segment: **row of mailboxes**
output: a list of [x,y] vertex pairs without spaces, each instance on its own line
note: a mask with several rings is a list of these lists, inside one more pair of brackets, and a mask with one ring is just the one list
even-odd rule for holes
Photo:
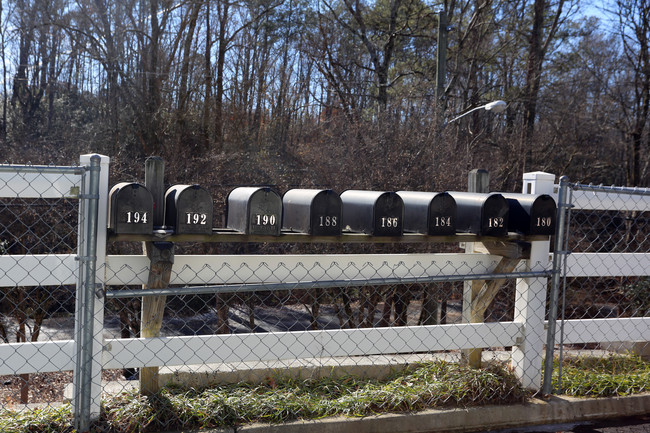
[[[337,236],[344,232],[363,233],[375,236],[399,236],[405,233],[418,233],[436,236],[452,235],[456,233],[471,233],[484,236],[505,236],[509,231],[530,235],[551,235],[555,232],[556,202],[548,195],[453,192],[422,192],[408,191],[390,192],[347,190],[339,195],[331,190],[307,189],[292,189],[282,197],[270,187],[239,187],[232,190],[227,199],[227,228],[247,234],[278,236],[282,230],[319,236]],[[213,204],[210,194],[199,185],[176,185],[166,191],[164,225],[178,234],[212,234]],[[109,229],[118,234],[147,234],[153,231],[153,200],[150,192],[143,186],[136,183],[119,183],[111,189],[109,203]]]

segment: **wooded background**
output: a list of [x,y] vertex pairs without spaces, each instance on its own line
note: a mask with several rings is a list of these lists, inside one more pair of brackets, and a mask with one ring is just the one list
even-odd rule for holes
[[[590,0],[375,0],[0,0],[0,123],[1,159],[11,163],[72,165],[82,153],[97,152],[111,156],[111,181],[144,181],[144,160],[152,154],[165,158],[167,184],[200,183],[215,198],[215,227],[224,227],[226,194],[236,186],[266,184],[282,193],[293,187],[391,190],[466,190],[469,169],[489,169],[492,191],[519,191],[523,172],[540,170],[570,177],[573,182],[650,186],[650,2],[643,0],[610,0],[587,10]],[[341,327],[370,326],[383,298],[382,326],[394,311],[394,324],[402,327],[413,288],[401,285],[383,290],[367,288],[326,295],[320,289],[293,292],[283,303],[305,305],[315,324],[321,304],[340,295],[342,308],[349,319]],[[6,293],[0,314],[0,342],[11,341],[3,323],[15,325],[15,341],[37,340],[44,318],[72,309],[74,288],[61,286],[55,291],[15,289]],[[46,211],[17,214],[11,206],[4,207],[1,251],[16,254],[50,252],[74,248],[76,241],[35,243],[22,235],[65,231],[64,225],[50,222],[55,206]],[[368,252],[367,245],[178,244],[176,253],[243,253]],[[255,329],[255,305],[277,303],[254,294],[241,298],[226,294],[210,300],[220,319],[215,333],[229,332],[229,305],[248,305],[250,329]],[[438,302],[462,296],[454,287],[421,288],[422,312],[418,323],[430,324]],[[106,307],[120,318],[122,337],[139,336],[139,301],[118,302]],[[499,114],[478,110],[454,122],[454,117],[494,100],[506,100],[508,109]],[[513,294],[508,288],[492,310],[511,314]],[[115,243],[110,246],[112,254],[142,252],[141,244]],[[201,298],[194,310],[192,300],[168,310],[198,313],[209,304]],[[29,377],[20,381],[20,401],[28,403]],[[396,245],[376,245],[372,252],[398,252]],[[29,337],[25,330],[29,314],[35,324]],[[355,320],[349,307],[355,301],[360,308]],[[46,222],[35,230],[32,220]]]
[[[428,3],[422,0],[73,0],[3,0],[0,37],[2,75],[0,133],[6,162],[71,164],[79,153],[97,152],[112,156],[113,180],[141,180],[145,157],[158,154],[166,159],[169,183],[200,183],[207,187],[265,183],[279,188],[324,186],[340,191],[350,188],[441,190],[465,190],[467,169],[486,168],[492,173],[492,190],[519,190],[522,172],[540,170],[569,175],[575,181],[648,186],[649,118],[650,99],[650,4],[643,0],[612,0],[592,18],[583,0],[477,0]],[[509,102],[502,115],[479,110],[453,123],[450,118],[498,98]],[[446,72],[436,87],[437,52],[446,53]],[[448,25],[438,25],[443,13]]]

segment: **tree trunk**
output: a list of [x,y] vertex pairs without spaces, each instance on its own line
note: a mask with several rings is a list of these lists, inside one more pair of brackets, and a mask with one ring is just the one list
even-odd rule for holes
[[223,149],[224,132],[223,109],[224,79],[224,73],[226,54],[227,54],[228,42],[226,35],[226,28],[229,18],[229,9],[230,3],[224,2],[220,10],[219,23],[218,45],[217,58],[217,65],[215,85],[215,139],[217,150]]
[[203,141],[203,146],[205,150],[209,150],[211,146],[209,121],[210,113],[210,109],[212,101],[212,82],[211,61],[212,39],[210,15],[210,3],[206,1],[206,20],[205,41],[204,64],[204,87],[205,97],[203,103],[203,108],[201,124],[201,137]]
[[197,1],[192,4],[192,8],[189,17],[188,28],[183,47],[182,61],[180,71],[179,96],[177,113],[180,141],[181,147],[187,136],[186,130],[189,93],[188,88],[189,73],[190,59],[192,55],[191,49],[195,30],[199,12],[201,6],[201,2]]
[[[6,141],[7,133],[7,114],[8,100],[7,77],[6,48],[5,31],[6,31],[3,27],[0,31],[0,48],[2,51],[0,55],[2,60],[3,76],[2,74],[3,84],[3,101],[2,105],[3,109],[2,123],[0,126],[0,137],[2,138],[3,142]],[[0,17],[4,15],[4,11],[3,2],[0,0]]]
[[216,308],[217,312],[218,322],[216,333],[219,334],[230,334],[229,319],[229,308],[228,303],[231,296],[228,294],[216,294]]
[[524,110],[519,153],[518,158],[521,158],[521,170],[517,178],[521,178],[524,172],[533,168],[532,143],[537,112],[537,104],[540,87],[543,62],[550,43],[556,34],[559,25],[559,21],[562,11],[564,0],[559,0],[554,19],[545,39],[543,32],[545,24],[545,17],[550,4],[545,0],[535,0],[533,8],[533,22],[529,42],[529,48],[527,64],[526,83],[523,98],[523,106]]
[[395,289],[394,305],[395,321],[394,320],[395,326],[406,326],[408,322],[408,306],[410,302],[410,294],[408,289],[404,287],[400,287]]
[[426,284],[423,290],[423,299],[418,325],[434,325],[438,324],[438,320],[437,316],[438,312],[438,301],[436,297],[435,283]]

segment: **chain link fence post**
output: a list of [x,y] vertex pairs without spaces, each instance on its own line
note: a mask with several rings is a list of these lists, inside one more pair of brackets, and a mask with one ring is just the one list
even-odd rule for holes
[[570,204],[568,201],[568,190],[569,180],[567,176],[561,176],[560,181],[558,195],[558,214],[554,244],[553,263],[553,273],[549,305],[547,336],[545,355],[544,374],[542,392],[549,395],[552,391],[551,386],[553,367],[555,338],[558,312],[558,304],[560,287],[563,275],[563,264],[568,253],[567,248],[567,240],[565,231],[567,219],[567,212],[570,208]]
[[104,271],[106,240],[105,230],[108,181],[108,158],[100,155],[83,155],[80,162],[88,166],[87,176],[90,178],[82,183],[79,232],[80,252],[80,285],[77,290],[76,347],[76,359],[74,404],[75,428],[81,433],[89,431],[91,421],[99,416],[101,393],[101,358],[103,326],[103,278],[97,275],[98,266]]
[[88,192],[84,191],[80,197],[83,202],[82,221],[84,237],[80,260],[82,283],[78,290],[77,302],[81,305],[76,311],[81,314],[80,324],[77,335],[75,399],[75,427],[80,432],[88,432],[90,425],[90,412],[92,374],[93,338],[93,320],[95,289],[98,205],[99,191],[100,157],[94,156],[90,158]]

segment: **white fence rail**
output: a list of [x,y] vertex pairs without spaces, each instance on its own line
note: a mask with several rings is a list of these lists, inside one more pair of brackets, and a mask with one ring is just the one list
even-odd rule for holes
[[[442,275],[461,276],[491,273],[501,258],[493,255],[473,254],[352,254],[325,255],[241,255],[237,256],[219,255],[197,255],[175,256],[170,283],[175,285],[212,284],[221,284],[290,283],[304,281],[315,282],[337,280],[352,280],[400,278],[423,278]],[[149,261],[147,256],[108,256],[106,266],[106,285],[139,285],[146,284],[149,270]]]
[[573,252],[567,258],[567,277],[614,277],[625,276],[629,277],[634,276],[640,277],[647,276],[650,269],[650,253],[585,253]]
[[387,328],[353,329],[240,334],[140,339],[111,339],[106,341],[103,362],[105,368],[115,368],[197,365],[217,363],[233,363],[251,361],[271,361],[293,359],[343,357],[483,348],[499,346],[511,346],[521,343],[524,333],[524,323],[496,322],[484,324],[460,324]]

